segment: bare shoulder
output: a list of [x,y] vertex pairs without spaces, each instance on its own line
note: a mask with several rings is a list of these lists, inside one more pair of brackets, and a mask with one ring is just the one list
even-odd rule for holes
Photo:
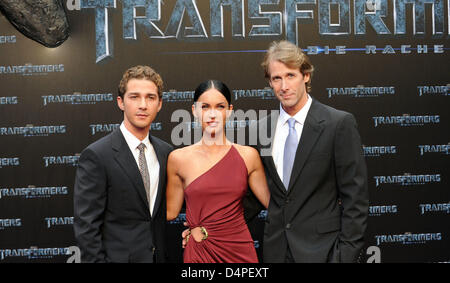
[[188,156],[192,155],[192,150],[191,146],[186,146],[188,147],[179,148],[172,151],[170,153],[168,157],[168,163],[175,164],[181,164],[183,163],[191,157]]
[[259,155],[258,150],[250,146],[246,146],[237,144],[233,144],[233,145],[237,150],[247,164],[259,159]]

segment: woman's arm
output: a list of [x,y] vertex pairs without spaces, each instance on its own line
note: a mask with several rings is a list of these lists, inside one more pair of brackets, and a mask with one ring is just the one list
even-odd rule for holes
[[248,182],[250,187],[252,191],[256,197],[267,210],[269,204],[270,198],[270,193],[268,187],[265,173],[263,165],[260,157],[257,150],[251,147],[247,147],[249,165],[249,175]]
[[184,200],[184,194],[183,183],[181,178],[178,173],[178,168],[180,163],[179,156],[179,150],[175,150],[170,153],[168,158],[167,169],[167,186],[166,190],[167,212],[167,220],[169,221],[174,219],[178,216],[183,204]]

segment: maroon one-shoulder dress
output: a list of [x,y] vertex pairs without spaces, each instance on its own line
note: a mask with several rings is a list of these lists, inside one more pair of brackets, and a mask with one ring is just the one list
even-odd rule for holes
[[202,226],[207,230],[208,238],[198,243],[191,236],[186,246],[184,253],[184,262],[189,263],[254,263],[258,262],[253,240],[244,219],[242,201],[248,187],[248,172],[244,161],[233,145],[226,155],[212,167],[193,181],[185,188],[186,218],[190,228]]

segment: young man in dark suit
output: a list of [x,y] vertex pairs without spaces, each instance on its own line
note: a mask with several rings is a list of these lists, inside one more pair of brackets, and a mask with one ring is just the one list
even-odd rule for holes
[[166,209],[165,193],[166,183],[166,161],[172,147],[163,141],[149,134],[151,124],[162,106],[162,94],[163,82],[159,74],[147,66],[135,66],[125,72],[119,85],[118,106],[123,112],[124,118],[120,128],[90,145],[81,153],[75,181],[74,198],[74,226],[75,236],[81,251],[81,262],[164,262],[166,258],[165,239]]
[[267,79],[280,103],[280,115],[268,116],[259,122],[258,130],[269,133],[270,142],[260,147],[261,154],[271,195],[265,227],[263,251],[264,262],[356,262],[364,243],[363,238],[366,229],[369,203],[368,198],[367,173],[356,122],[352,114],[322,104],[309,95],[313,67],[304,53],[295,45],[287,41],[282,41],[271,44],[262,64]]

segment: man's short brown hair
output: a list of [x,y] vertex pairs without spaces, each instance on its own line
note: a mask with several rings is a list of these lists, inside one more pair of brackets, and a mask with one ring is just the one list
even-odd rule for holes
[[309,74],[310,78],[306,84],[306,89],[308,93],[311,91],[311,81],[314,69],[314,67],[311,63],[309,59],[303,51],[298,47],[294,44],[288,41],[283,40],[281,41],[276,41],[272,42],[265,56],[264,60],[261,65],[264,69],[265,75],[266,78],[270,79],[269,67],[270,61],[278,61],[283,63],[290,68],[297,69],[304,75]]
[[151,67],[147,66],[138,65],[130,68],[124,72],[123,76],[119,84],[118,91],[119,96],[123,99],[124,94],[126,93],[127,89],[126,89],[128,81],[132,79],[145,79],[153,82],[157,86],[159,99],[162,99],[163,81],[160,75],[154,70]]

